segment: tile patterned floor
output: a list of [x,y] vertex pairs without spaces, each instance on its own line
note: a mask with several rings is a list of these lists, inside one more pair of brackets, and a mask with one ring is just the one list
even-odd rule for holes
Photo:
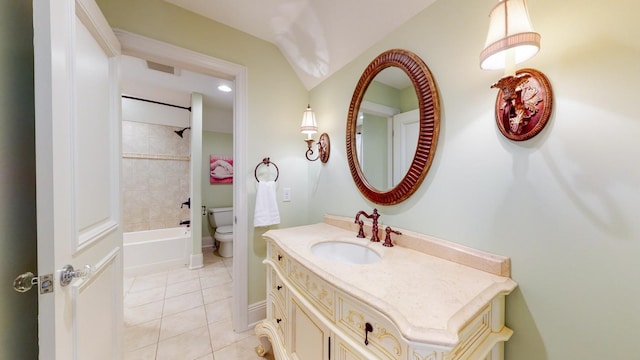
[[244,333],[235,333],[232,329],[231,321],[232,303],[232,259],[222,258],[208,250],[204,256],[204,268],[196,270],[180,269],[124,279],[124,321],[125,325],[124,340],[125,360],[237,360],[264,359],[257,356],[254,349],[259,343],[252,328]]

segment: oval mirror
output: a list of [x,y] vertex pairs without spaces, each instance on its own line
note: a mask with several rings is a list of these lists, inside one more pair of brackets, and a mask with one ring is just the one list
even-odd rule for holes
[[384,205],[392,205],[404,201],[414,193],[422,182],[428,171],[434,156],[438,138],[440,114],[439,98],[433,77],[426,65],[416,54],[405,50],[393,49],[381,54],[373,60],[365,70],[355,88],[348,113],[346,139],[348,162],[353,179],[363,195],[373,202]]

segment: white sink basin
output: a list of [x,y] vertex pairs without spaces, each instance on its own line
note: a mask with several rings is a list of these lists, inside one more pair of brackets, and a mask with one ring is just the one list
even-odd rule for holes
[[311,252],[315,255],[326,260],[349,264],[368,264],[380,261],[381,256],[373,250],[367,247],[353,243],[341,241],[320,242],[311,247]]

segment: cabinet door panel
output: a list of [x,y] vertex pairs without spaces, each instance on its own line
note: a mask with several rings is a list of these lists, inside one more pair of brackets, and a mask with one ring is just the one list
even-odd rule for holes
[[334,336],[333,339],[332,344],[335,344],[335,349],[334,351],[336,360],[368,360],[368,358],[362,356],[355,351],[352,347],[345,343],[338,337]]
[[292,331],[291,354],[294,359],[305,360],[325,360],[329,359],[328,348],[328,341],[330,335],[329,330],[314,319],[312,315],[307,313],[292,298]]

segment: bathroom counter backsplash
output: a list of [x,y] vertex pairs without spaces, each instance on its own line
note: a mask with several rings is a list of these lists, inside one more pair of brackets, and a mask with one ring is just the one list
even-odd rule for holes
[[[393,234],[394,247],[384,247],[381,242],[370,242],[371,228],[365,226],[366,238],[356,238],[358,228],[350,218],[326,215],[323,223],[267,231],[263,236],[272,240],[294,259],[340,290],[370,305],[390,317],[398,326],[403,335],[409,340],[430,342],[448,346],[458,341],[458,334],[465,324],[497,296],[509,294],[517,285],[510,277],[510,263],[509,258],[484,252],[447,241],[400,229],[402,235]],[[371,248],[381,256],[381,261],[369,264],[346,264],[323,259],[314,255],[311,251],[312,244],[335,240],[350,242]]]

